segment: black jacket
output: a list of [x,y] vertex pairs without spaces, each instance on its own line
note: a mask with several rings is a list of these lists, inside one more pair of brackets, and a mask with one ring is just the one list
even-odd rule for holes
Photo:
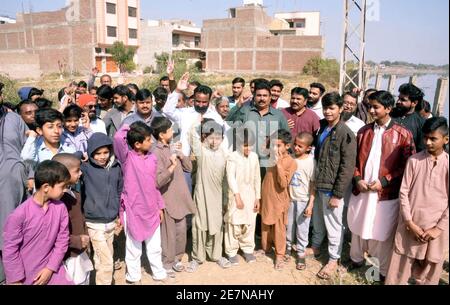
[[319,140],[322,133],[328,126],[327,120],[320,120],[321,127],[316,136],[315,143],[315,158],[317,162],[315,185],[317,190],[331,191],[336,198],[343,198],[352,180],[353,174],[355,168],[357,147],[355,137],[352,131],[341,120],[330,132],[330,133],[324,141],[319,150]]
[[[83,207],[86,221],[97,223],[108,223],[114,221],[118,216],[120,204],[120,198],[123,188],[123,180],[121,167],[118,161],[114,160],[112,147],[113,143],[109,137],[101,133],[94,133],[88,141],[88,149],[89,161],[82,164],[81,168],[83,173],[82,177],[83,187],[82,185]],[[105,146],[110,147],[111,157],[110,163],[105,167],[100,167],[92,157],[94,152],[98,149]]]
[[415,111],[413,113],[405,115],[406,116],[398,117],[394,118],[395,121],[407,129],[412,133],[417,153],[425,149],[425,145],[423,139],[422,128],[426,120]]

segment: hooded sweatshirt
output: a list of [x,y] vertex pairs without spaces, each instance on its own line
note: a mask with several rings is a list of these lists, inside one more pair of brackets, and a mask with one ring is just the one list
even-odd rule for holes
[[[101,133],[94,133],[88,141],[88,151],[89,161],[82,164],[81,168],[83,173],[82,178],[83,185],[82,189],[82,193],[84,204],[84,213],[87,222],[100,223],[109,223],[115,220],[118,216],[120,204],[120,196],[122,192],[123,186],[122,170],[120,164],[115,160],[112,146],[113,142],[109,137]],[[106,146],[110,147],[110,160],[106,167],[99,166],[93,158],[94,152],[100,148]]]

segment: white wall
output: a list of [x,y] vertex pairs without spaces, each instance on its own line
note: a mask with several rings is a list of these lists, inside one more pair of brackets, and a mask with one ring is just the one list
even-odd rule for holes
[[293,13],[281,13],[275,14],[275,18],[282,19],[305,19],[305,29],[298,29],[298,33],[303,35],[310,36],[316,36],[320,35],[320,12],[295,12]]

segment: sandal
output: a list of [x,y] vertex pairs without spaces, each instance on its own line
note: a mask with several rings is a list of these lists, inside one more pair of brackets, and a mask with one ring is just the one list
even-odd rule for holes
[[298,257],[297,260],[296,265],[296,269],[302,271],[300,270],[305,270],[306,268],[306,258],[304,257]]
[[278,271],[282,271],[284,267],[284,262],[281,260],[276,260],[275,262],[274,269]]
[[319,259],[321,257],[321,253],[320,252],[316,253],[314,252],[313,248],[307,248],[305,252],[306,253],[306,257],[312,258],[313,256],[315,259]]
[[317,276],[321,279],[325,280],[329,280],[338,268],[338,263],[336,262],[328,262],[317,274]]
[[184,265],[180,262],[178,262],[174,264],[172,268],[174,271],[179,272],[183,272],[185,269]]
[[199,267],[199,263],[195,260],[192,260],[189,264],[187,268],[186,267],[186,272],[190,273],[194,273],[198,268]]
[[291,258],[292,257],[288,254],[285,254],[283,258],[283,261],[287,263],[290,262]]
[[221,257],[217,262],[217,263],[221,268],[226,269],[231,267],[232,265],[232,263],[230,261],[223,257]]

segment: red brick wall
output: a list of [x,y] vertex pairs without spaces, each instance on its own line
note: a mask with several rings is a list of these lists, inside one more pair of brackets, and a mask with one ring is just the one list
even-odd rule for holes
[[59,72],[58,60],[65,61],[68,65],[69,69],[73,68],[73,71],[85,72],[90,70],[94,62],[93,50],[95,46],[96,25],[95,22],[90,22],[89,19],[95,18],[95,0],[80,0],[80,20],[73,22],[66,19],[66,8],[57,11],[26,14],[19,16],[16,24],[0,25],[0,52],[7,54],[12,54],[18,50],[25,52],[38,54],[40,68],[44,73]]
[[[289,36],[283,35],[275,36],[270,33],[268,26],[272,19],[260,8],[243,7],[237,9],[236,18],[209,20],[205,20],[202,32],[203,47],[207,53],[206,71],[234,71],[235,66],[237,71],[270,72],[280,73],[285,72],[299,72],[310,58],[317,56],[321,57],[323,52],[323,40],[321,36]],[[256,64],[255,70],[252,69],[254,60]],[[233,56],[236,51],[236,57]]]

